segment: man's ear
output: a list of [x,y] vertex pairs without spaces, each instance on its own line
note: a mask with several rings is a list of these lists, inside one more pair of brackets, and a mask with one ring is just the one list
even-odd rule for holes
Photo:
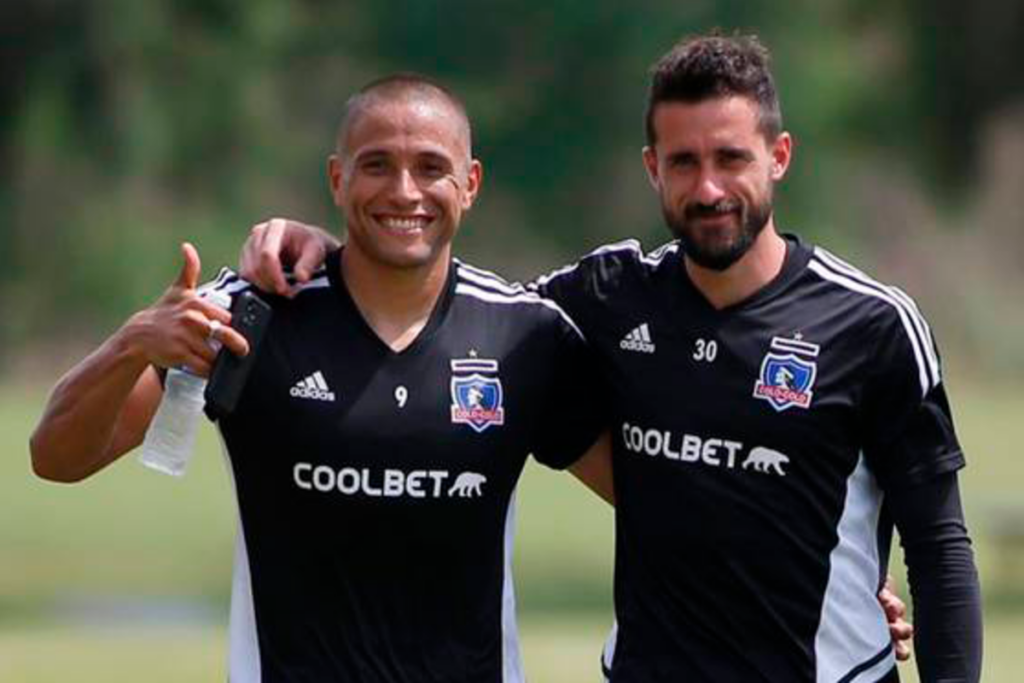
[[653,146],[644,146],[642,150],[642,158],[647,174],[650,183],[656,191],[660,191],[660,177],[658,163],[657,152]]
[[483,179],[483,167],[481,162],[476,159],[471,159],[467,173],[467,180],[465,189],[462,194],[462,206],[463,210],[469,210],[474,204],[479,192]]
[[335,205],[340,208],[343,206],[344,192],[344,173],[343,160],[340,155],[335,153],[328,157],[327,169],[330,191]]
[[770,177],[773,182],[781,181],[785,175],[792,159],[793,147],[793,140],[791,135],[784,131],[780,133],[772,144],[771,151],[771,158]]

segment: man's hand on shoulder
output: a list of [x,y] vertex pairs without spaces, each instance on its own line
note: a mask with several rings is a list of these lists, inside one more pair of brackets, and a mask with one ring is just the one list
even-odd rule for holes
[[298,282],[303,283],[309,280],[313,272],[323,264],[328,251],[339,246],[339,240],[321,228],[284,218],[275,218],[253,226],[240,254],[239,272],[242,277],[265,291],[284,296],[292,296],[295,292],[287,283],[283,268],[291,266]]

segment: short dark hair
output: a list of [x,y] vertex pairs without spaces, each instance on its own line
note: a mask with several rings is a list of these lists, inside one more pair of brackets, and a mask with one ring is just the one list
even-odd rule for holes
[[369,107],[380,102],[400,100],[408,98],[440,101],[450,107],[461,120],[465,128],[467,145],[467,152],[471,157],[471,126],[466,108],[461,99],[448,89],[426,76],[412,72],[400,72],[374,80],[364,86],[346,101],[337,133],[337,144],[339,152],[343,151],[346,136],[353,122]]
[[653,120],[656,107],[663,102],[695,103],[714,98],[733,96],[747,97],[759,106],[759,129],[768,141],[774,140],[782,130],[781,111],[770,67],[770,52],[754,35],[726,36],[717,31],[707,35],[685,37],[652,66],[645,119],[647,144],[652,147],[656,142]]

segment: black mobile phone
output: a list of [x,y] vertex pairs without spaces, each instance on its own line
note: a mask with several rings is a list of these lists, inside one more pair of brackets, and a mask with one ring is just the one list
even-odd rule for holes
[[249,353],[243,357],[238,356],[225,348],[221,349],[216,358],[204,393],[206,414],[214,421],[233,412],[237,404],[250,372],[256,360],[261,341],[269,325],[272,310],[269,305],[253,292],[245,291],[234,298],[231,308],[231,326],[246,338],[249,344]]

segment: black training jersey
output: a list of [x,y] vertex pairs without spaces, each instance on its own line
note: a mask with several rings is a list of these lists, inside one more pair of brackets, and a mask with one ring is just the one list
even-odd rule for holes
[[876,599],[888,544],[888,524],[880,520],[884,496],[963,465],[944,392],[931,333],[915,304],[898,289],[880,284],[828,253],[788,237],[785,265],[775,280],[747,300],[723,310],[715,310],[688,279],[679,245],[673,242],[646,256],[634,241],[603,247],[572,266],[537,281],[541,292],[557,301],[580,326],[597,355],[611,393],[616,501],[615,599],[618,628],[606,649],[605,664],[613,683],[763,681],[774,683],[876,681],[891,674],[894,664],[886,620]]
[[[515,486],[528,453],[553,468],[569,466],[595,439],[606,418],[596,410],[590,361],[577,328],[554,303],[487,272],[453,261],[445,288],[425,329],[407,349],[394,353],[365,323],[343,283],[337,251],[328,258],[325,271],[303,286],[294,300],[271,298],[273,318],[236,413],[219,421],[238,497],[240,516],[230,628],[230,680],[234,683],[324,682],[462,682],[513,683],[522,681],[510,571]],[[215,286],[234,294],[250,286],[224,271]]]

